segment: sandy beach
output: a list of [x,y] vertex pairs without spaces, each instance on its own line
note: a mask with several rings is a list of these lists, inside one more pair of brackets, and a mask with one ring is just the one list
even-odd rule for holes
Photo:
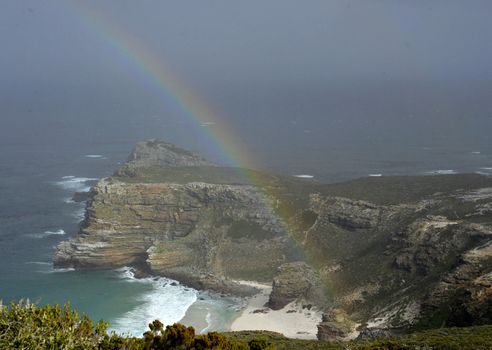
[[260,293],[250,298],[246,299],[246,305],[239,317],[236,318],[231,325],[231,331],[250,330],[265,330],[278,332],[283,334],[287,337],[305,339],[316,339],[317,329],[317,325],[321,320],[321,312],[314,309],[309,310],[294,302],[289,304],[284,308],[280,310],[272,310],[264,306],[267,303],[272,287],[269,285],[260,284],[255,282],[237,281],[243,284],[247,284],[255,287],[259,289]]
[[179,322],[185,325],[194,327],[196,332],[200,334],[206,333],[210,331],[229,331],[231,324],[241,311],[242,302],[240,298],[223,296],[210,292],[200,292],[197,299],[187,310],[185,315]]

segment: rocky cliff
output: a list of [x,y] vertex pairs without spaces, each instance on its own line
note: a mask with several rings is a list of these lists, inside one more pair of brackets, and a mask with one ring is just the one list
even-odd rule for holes
[[167,143],[152,140],[137,145],[127,163],[112,177],[101,180],[90,192],[85,219],[77,236],[59,245],[54,260],[56,266],[83,268],[103,268],[130,265],[137,267],[141,272],[172,277],[194,287],[244,295],[253,291],[233,281],[239,279],[274,282],[269,304],[273,308],[279,308],[297,298],[327,311],[319,330],[320,338],[352,336],[356,328],[365,336],[445,325],[466,325],[492,322],[492,178],[476,175],[371,178],[327,185],[310,181],[240,169],[218,167],[195,155]]

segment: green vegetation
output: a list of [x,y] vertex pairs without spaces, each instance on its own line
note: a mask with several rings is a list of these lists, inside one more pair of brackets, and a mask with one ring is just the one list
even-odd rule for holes
[[132,183],[174,183],[183,184],[193,182],[203,182],[213,184],[246,185],[256,185],[269,195],[281,200],[285,205],[290,204],[289,212],[306,208],[310,193],[319,193],[323,195],[336,196],[368,201],[382,205],[388,205],[415,202],[440,193],[451,193],[457,190],[470,191],[476,189],[492,186],[492,177],[475,174],[464,174],[429,176],[409,176],[367,177],[338,183],[324,184],[315,181],[286,176],[282,176],[254,170],[240,168],[205,166],[183,167],[132,167],[128,168],[124,166],[114,178],[120,181]]
[[122,337],[113,333],[107,334],[108,323],[101,321],[95,324],[86,316],[80,316],[67,305],[62,308],[57,305],[53,306],[38,307],[26,301],[6,307],[0,304],[0,349],[5,349],[96,350],[203,350],[211,349],[218,350],[274,350],[268,341],[260,340],[236,340],[215,332],[196,336],[193,327],[187,327],[180,324],[176,324],[164,327],[162,323],[157,320],[149,325],[150,330],[144,333],[143,338]]
[[423,350],[488,350],[492,349],[492,325],[482,326],[459,328],[445,328],[423,331],[389,339],[365,340],[355,340],[347,342],[321,341],[290,339],[285,337],[278,333],[262,331],[249,331],[225,333],[229,338],[242,341],[249,341],[253,339],[260,340],[271,343],[278,350],[295,350],[299,349],[312,350],[410,350],[418,349]]
[[385,349],[390,350],[409,349],[447,350],[470,349],[476,350],[492,348],[492,326],[485,326],[461,328],[448,328],[424,331],[391,339],[367,340],[340,342],[289,339],[277,333],[262,331],[252,331],[234,332],[221,334],[214,332],[203,335],[196,335],[193,328],[177,324],[165,327],[157,320],[149,325],[149,330],[140,338],[124,337],[106,332],[108,324],[102,321],[94,323],[86,316],[80,316],[67,305],[62,308],[57,306],[48,306],[40,307],[24,302],[6,307],[0,305],[0,349],[58,349],[139,350],[204,350],[208,349],[221,350],[292,350],[296,349],[329,350],[347,349],[358,350]]
[[453,175],[419,176],[398,176],[368,177],[345,182],[323,185],[323,194],[344,197],[369,201],[377,204],[386,205],[414,202],[421,200],[438,193],[451,193],[459,189],[466,191],[492,186],[492,177],[475,174],[457,174]]
[[174,183],[183,184],[193,182],[202,182],[214,184],[251,184],[251,180],[245,170],[236,168],[219,167],[209,166],[170,167],[166,168],[156,166],[152,167],[135,167],[124,165],[118,172],[115,178],[123,182],[136,183]]
[[249,239],[255,239],[259,241],[276,237],[276,232],[268,231],[262,228],[262,226],[256,223],[244,220],[239,220],[237,221],[233,221],[229,230],[228,236],[234,239],[248,238]]

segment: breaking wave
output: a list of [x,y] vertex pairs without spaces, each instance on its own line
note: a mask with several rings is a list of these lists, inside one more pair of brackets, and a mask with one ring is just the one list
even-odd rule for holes
[[90,183],[99,180],[96,178],[79,177],[71,176],[63,176],[61,181],[54,183],[63,189],[68,190],[75,192],[86,192],[90,190]]
[[60,230],[52,231],[46,231],[42,233],[31,234],[30,236],[36,238],[44,238],[55,235],[64,235],[67,233],[62,229],[58,229]]
[[151,285],[151,291],[138,297],[139,306],[127,312],[122,316],[111,321],[111,329],[120,334],[136,336],[141,336],[148,328],[148,324],[158,318],[163,324],[168,325],[177,322],[183,318],[188,308],[197,300],[198,292],[191,288],[186,287],[173,280],[162,277],[152,277],[139,279],[135,278],[133,268],[125,267],[117,270],[121,279],[134,283],[141,283]]

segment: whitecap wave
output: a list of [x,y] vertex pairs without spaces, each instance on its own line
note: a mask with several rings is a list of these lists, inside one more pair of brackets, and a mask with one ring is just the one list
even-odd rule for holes
[[64,235],[67,233],[62,229],[58,229],[60,230],[52,231],[46,231],[42,233],[37,233],[29,235],[34,238],[45,238],[54,235]]
[[89,191],[91,187],[88,183],[93,182],[98,180],[97,178],[77,177],[71,175],[69,176],[63,176],[61,181],[55,182],[55,184],[66,190],[69,190],[75,192],[85,192]]
[[87,155],[86,155],[83,157],[96,159],[99,158],[104,158],[104,156],[103,155],[93,154],[89,154]]
[[427,172],[427,174],[432,175],[447,175],[456,174],[458,173],[454,170],[450,169],[444,169],[440,170],[435,170]]
[[380,177],[383,175],[380,173],[375,173],[371,174],[368,174],[369,177]]
[[53,268],[51,271],[51,273],[61,273],[75,271],[75,268]]
[[35,261],[31,261],[24,263],[30,265],[34,265],[32,268],[34,272],[42,273],[44,274],[53,272],[53,265],[51,262]]
[[24,263],[27,264],[40,265],[45,266],[50,266],[53,264],[50,262],[43,262],[33,261],[29,261]]
[[476,175],[477,174],[488,176],[492,176],[492,167],[480,167],[479,170],[475,171]]
[[300,178],[311,179],[315,177],[312,175],[304,174],[300,174],[298,175],[291,175],[298,178]]
[[38,267],[35,271],[43,274],[60,273],[75,271],[75,269],[73,268],[54,268],[52,262],[32,261],[28,262],[26,262],[26,264],[39,266]]
[[479,155],[482,153],[479,151],[472,151],[471,154],[475,155]]
[[47,235],[64,235],[67,233],[62,229],[58,229],[60,230],[52,231],[45,231],[44,233]]
[[111,330],[121,334],[136,336],[141,336],[148,328],[148,324],[157,318],[165,325],[173,324],[183,318],[187,310],[197,299],[198,291],[184,286],[173,280],[162,277],[156,278],[145,278],[139,279],[135,278],[132,268],[125,267],[117,270],[121,278],[133,283],[142,283],[152,285],[151,291],[138,297],[139,306],[127,312],[111,322]]

